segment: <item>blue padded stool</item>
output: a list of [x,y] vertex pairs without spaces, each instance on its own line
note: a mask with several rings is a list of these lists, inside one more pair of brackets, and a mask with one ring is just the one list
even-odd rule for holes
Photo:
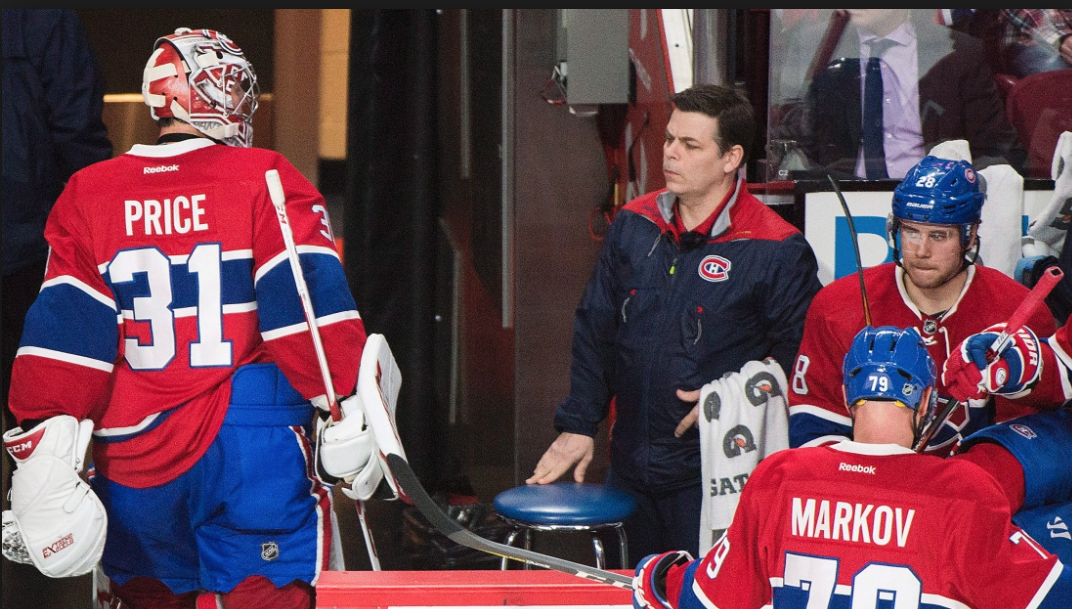
[[[542,485],[523,485],[499,493],[493,501],[497,513],[513,528],[504,543],[511,546],[521,535],[525,549],[531,550],[533,531],[580,531],[590,533],[595,552],[596,568],[606,569],[606,558],[599,534],[604,531],[613,531],[618,535],[622,569],[628,569],[627,540],[623,521],[634,512],[637,506],[635,500],[624,491],[599,484],[568,482],[558,482]],[[503,557],[501,569],[507,569],[509,559]]]

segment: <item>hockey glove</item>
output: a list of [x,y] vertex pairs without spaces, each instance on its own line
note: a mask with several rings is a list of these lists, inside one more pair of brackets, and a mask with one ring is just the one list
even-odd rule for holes
[[633,581],[633,609],[675,609],[673,604],[667,599],[666,590],[667,575],[673,567],[686,564],[692,561],[692,557],[687,551],[673,551],[660,554],[651,554],[640,561],[636,569]]
[[1014,399],[1028,394],[1038,382],[1042,371],[1042,358],[1038,338],[1030,328],[1024,326],[1014,333],[1010,342],[992,362],[987,362],[987,351],[1005,328],[1004,322],[991,326],[982,332],[968,337],[955,348],[943,367],[942,380],[951,395],[961,401],[984,398],[988,394],[995,394]]
[[316,451],[316,469],[319,479],[326,484],[333,485],[343,482],[342,492],[350,498],[363,501],[372,497],[384,475],[375,454],[377,450],[374,437],[366,423],[360,397],[355,395],[341,401],[339,405],[343,416],[338,423],[323,417],[318,420]]
[[31,564],[48,577],[72,577],[90,572],[101,558],[105,544],[107,516],[103,505],[80,474],[93,429],[92,421],[79,421],[70,415],[51,417],[27,432],[16,426],[3,435],[4,446],[17,464],[11,482],[11,509],[3,512],[3,555],[10,560]]

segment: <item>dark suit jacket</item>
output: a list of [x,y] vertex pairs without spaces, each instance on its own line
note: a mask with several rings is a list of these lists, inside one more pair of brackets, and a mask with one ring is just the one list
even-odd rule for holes
[[[918,39],[919,97],[924,153],[943,141],[963,139],[968,141],[974,167],[978,169],[994,164],[1008,163],[1020,171],[1024,160],[1024,153],[1018,142],[1015,130],[1006,120],[1003,103],[986,62],[981,41],[941,25],[929,22],[914,22]],[[856,28],[850,23],[846,28],[829,66],[818,74],[809,86],[804,112],[800,113],[794,136],[812,161],[839,178],[852,178],[862,135],[860,63]]]

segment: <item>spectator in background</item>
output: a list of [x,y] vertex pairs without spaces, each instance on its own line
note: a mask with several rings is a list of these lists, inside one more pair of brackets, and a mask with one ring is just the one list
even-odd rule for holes
[[998,15],[1001,9],[938,9],[938,22],[960,32],[973,36],[982,42],[986,61],[992,73],[1001,73],[1000,54],[1000,40],[1001,36]]
[[[967,139],[976,169],[1005,162],[1019,169],[1025,156],[1013,127],[1006,121],[1004,107],[986,60],[982,40],[937,23],[933,10],[889,9],[842,9],[851,17],[833,50],[832,61],[816,73],[806,92],[803,112],[789,114],[795,119],[774,129],[773,137],[797,140],[811,164],[793,178],[824,177],[827,173],[839,179],[901,178],[937,144],[948,140]],[[868,83],[868,73],[881,75]]]
[[69,177],[79,169],[112,156],[112,146],[102,119],[104,84],[103,74],[77,13],[70,9],[3,9],[3,178],[2,185],[3,327],[2,334],[4,431],[15,426],[6,402],[12,364],[21,338],[24,318],[42,283],[48,249],[43,233],[47,216]]
[[1000,9],[999,19],[1002,35],[1002,63],[1006,72],[1021,78],[1036,73],[1054,70],[1072,68],[1072,9]]

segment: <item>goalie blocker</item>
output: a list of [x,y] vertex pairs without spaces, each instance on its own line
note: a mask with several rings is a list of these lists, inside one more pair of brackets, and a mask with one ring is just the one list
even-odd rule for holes
[[93,422],[65,415],[49,418],[27,431],[18,426],[3,435],[4,446],[15,462],[10,494],[11,509],[3,512],[3,556],[15,562],[34,565],[41,573],[53,578],[77,576],[89,573],[99,561],[104,549],[107,520],[105,509],[88,484],[80,476],[93,428]]
[[[384,335],[371,333],[367,338],[359,369],[356,394],[339,402],[343,415],[341,421],[321,420],[317,435],[317,472],[322,481],[331,485],[343,481],[342,492],[352,499],[362,501],[372,498],[391,500],[397,499],[402,491],[386,463],[386,454],[405,455],[396,430],[396,410],[401,381],[400,370]],[[312,401],[324,412],[326,401],[321,398]]]

